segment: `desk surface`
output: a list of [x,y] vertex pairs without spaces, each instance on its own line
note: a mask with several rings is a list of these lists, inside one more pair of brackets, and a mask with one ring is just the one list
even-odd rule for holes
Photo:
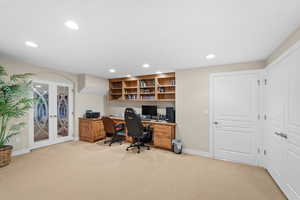
[[[143,123],[155,124],[164,125],[172,126],[176,126],[176,123],[172,123],[164,121],[148,120],[142,120]],[[112,119],[117,120],[123,121],[126,120],[122,117],[108,116]],[[80,119],[87,120],[101,120],[101,118],[85,118],[81,117]]]
[[[145,123],[158,124],[163,125],[176,126],[176,123],[172,123],[164,121],[149,120],[142,120],[143,123]],[[111,116],[109,117],[116,120],[120,120],[124,121],[124,118],[122,117],[117,117]]]

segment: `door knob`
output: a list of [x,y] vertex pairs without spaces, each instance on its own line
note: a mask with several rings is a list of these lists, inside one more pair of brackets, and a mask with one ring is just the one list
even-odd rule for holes
[[288,138],[287,134],[281,133],[281,137],[286,138],[284,139],[288,139]]
[[220,124],[216,121],[212,123],[215,125],[217,125]]
[[275,135],[280,136],[281,136],[281,133],[277,132],[274,132]]

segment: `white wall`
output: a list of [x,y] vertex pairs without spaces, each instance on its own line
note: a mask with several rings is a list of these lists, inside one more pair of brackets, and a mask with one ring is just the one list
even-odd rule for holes
[[214,66],[197,68],[185,70],[180,70],[176,71],[176,123],[177,121],[176,137],[182,139],[184,144],[184,148],[195,151],[205,152],[209,152],[209,79],[210,73],[239,71],[243,70],[260,69],[265,67],[265,62],[262,61],[255,62],[243,63],[219,66]]
[[[104,95],[95,94],[91,93],[85,94],[87,93],[80,93],[77,91],[78,85],[78,75],[61,71],[53,70],[48,68],[40,67],[18,61],[4,58],[0,58],[0,65],[5,66],[9,73],[19,74],[20,73],[26,73],[30,72],[35,74],[34,79],[45,80],[59,82],[63,82],[72,83],[74,87],[74,138],[78,137],[79,133],[78,122],[78,118],[82,116],[86,109],[92,109],[100,112],[104,114],[104,99],[105,99]],[[11,143],[14,147],[15,151],[27,149],[28,148],[29,134],[29,129],[28,131],[29,123],[20,134],[11,140]],[[28,115],[18,120],[28,123]],[[105,85],[102,85],[103,89],[107,89]],[[107,80],[99,79],[99,81],[105,81]]]

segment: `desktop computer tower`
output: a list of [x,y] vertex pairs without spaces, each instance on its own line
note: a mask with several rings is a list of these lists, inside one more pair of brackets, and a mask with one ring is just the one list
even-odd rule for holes
[[166,110],[166,121],[168,122],[175,123],[175,109],[172,107],[167,107]]

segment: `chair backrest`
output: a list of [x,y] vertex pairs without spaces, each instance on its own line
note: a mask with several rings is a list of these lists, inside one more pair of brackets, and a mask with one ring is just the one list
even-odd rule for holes
[[102,117],[102,120],[104,127],[105,132],[109,134],[114,134],[116,133],[115,124],[115,123],[111,118],[107,117]]
[[136,114],[136,112],[131,108],[126,108],[125,113],[125,121],[127,129],[128,135],[129,136],[136,138],[144,136],[143,135],[143,125],[140,116]]

